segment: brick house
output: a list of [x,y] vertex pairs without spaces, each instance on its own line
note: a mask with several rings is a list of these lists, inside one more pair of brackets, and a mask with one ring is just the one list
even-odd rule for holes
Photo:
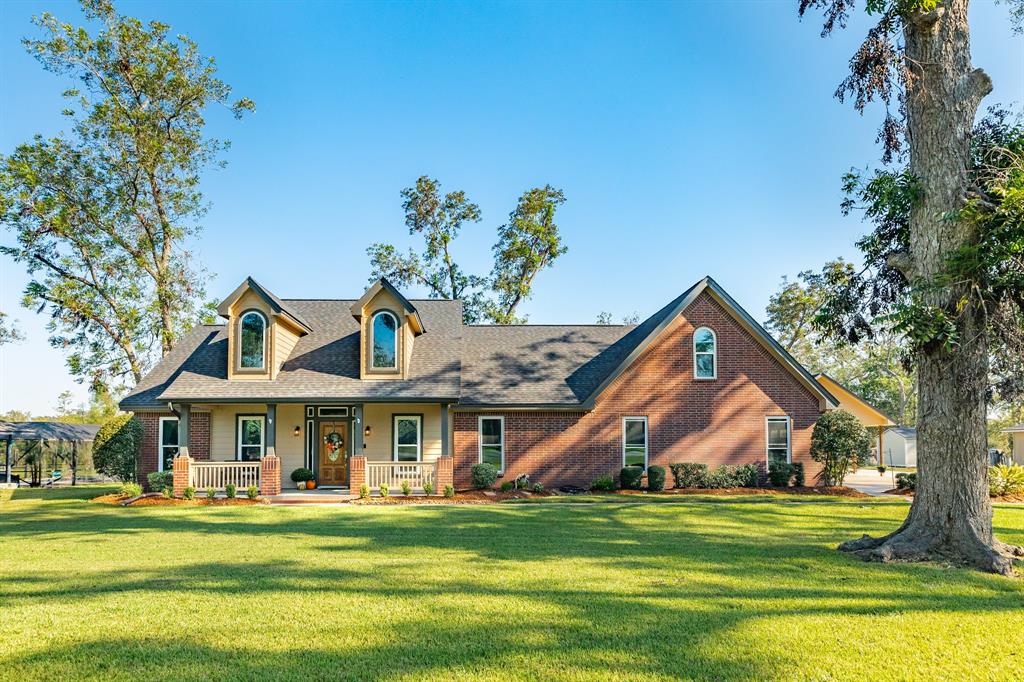
[[464,325],[460,301],[408,299],[382,278],[356,300],[280,299],[249,277],[217,308],[225,323],[199,326],[189,332],[120,404],[140,417],[145,435],[140,454],[142,473],[180,468],[197,488],[258,481],[269,493],[293,485],[288,474],[300,467],[309,468],[320,486],[353,487],[401,484],[468,487],[473,463],[492,462],[507,480],[524,473],[547,486],[587,485],[599,475],[616,475],[624,464],[663,465],[684,461],[765,466],[772,458],[804,463],[810,481],[819,471],[809,457],[810,433],[819,414],[838,405],[837,399],[795,360],[710,277],[706,277],[638,325]]

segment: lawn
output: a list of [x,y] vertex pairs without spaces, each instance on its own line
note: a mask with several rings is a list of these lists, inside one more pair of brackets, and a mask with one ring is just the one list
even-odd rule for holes
[[[209,679],[565,679],[1019,679],[1024,639],[1024,582],[939,566],[866,564],[834,551],[835,543],[863,532],[879,533],[895,527],[908,508],[900,501],[817,499],[693,499],[657,504],[330,507],[122,508],[16,492],[0,505],[0,678]],[[1003,539],[1024,544],[1024,507],[999,507],[995,522]]]

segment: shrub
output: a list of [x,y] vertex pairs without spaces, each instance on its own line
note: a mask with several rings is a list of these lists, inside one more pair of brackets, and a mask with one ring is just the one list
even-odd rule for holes
[[127,482],[135,481],[138,467],[137,455],[143,436],[143,428],[140,422],[130,413],[116,415],[106,422],[97,432],[93,446],[93,461],[96,472]]
[[165,487],[162,491],[163,497],[168,499],[173,498],[174,491],[172,487]]
[[792,464],[793,478],[793,484],[798,487],[805,487],[805,474],[803,462],[797,462]]
[[142,494],[142,487],[138,483],[130,482],[125,482],[120,487],[120,495],[123,497],[137,497]]
[[408,480],[403,480],[400,487],[404,496],[410,496],[412,489],[411,485]]
[[362,499],[366,499],[370,497],[370,489],[368,485],[364,483],[360,486],[359,491],[359,497]]
[[811,447],[811,455],[814,460],[823,464],[822,475],[826,486],[842,486],[847,474],[856,467],[857,463],[870,454],[871,439],[867,431],[855,416],[843,410],[832,410],[825,413],[818,418],[812,434]]
[[735,472],[735,479],[740,487],[752,488],[757,487],[760,474],[757,466],[753,464],[747,464],[736,467]]
[[642,479],[645,469],[641,466],[624,466],[620,472],[620,484],[622,488],[638,490],[642,488]]
[[707,476],[706,487],[712,489],[716,489],[736,487],[736,481],[733,469],[726,465],[722,465],[709,471]]
[[444,497],[449,498],[455,498],[455,488],[451,485],[446,485],[444,491]]
[[901,472],[896,474],[895,478],[897,489],[912,490],[910,491],[916,490],[916,485],[917,473],[907,473]]
[[159,471],[157,472],[152,472],[147,475],[147,479],[149,490],[154,491],[160,491],[168,487],[173,487],[173,472],[165,471]]
[[228,499],[234,499],[237,494],[237,487],[234,483],[230,483],[225,486],[225,494]]
[[708,471],[708,464],[692,462],[684,462],[670,465],[674,482],[676,488],[702,488],[707,487]]
[[1024,466],[1014,465],[997,465],[989,468],[989,487],[991,496],[1024,495]]
[[389,497],[389,486],[383,483],[379,485],[379,493],[382,498],[385,498]]
[[301,466],[293,471],[290,476],[292,481],[296,483],[309,481],[314,479],[314,473],[309,469]]
[[503,492],[508,492],[512,491],[515,487],[515,483],[512,481],[503,481],[500,485],[500,490]]
[[433,483],[429,482],[425,482],[423,486],[424,493],[428,496],[433,496],[435,488]]
[[787,487],[793,475],[793,468],[791,464],[785,462],[775,461],[770,461],[768,468],[768,477],[772,486],[777,487]]
[[593,491],[612,491],[615,487],[614,479],[610,476],[600,476],[591,483],[590,489]]
[[545,489],[542,483],[538,482],[533,485],[532,489],[534,493],[543,493]]
[[664,490],[665,487],[666,471],[664,467],[656,465],[648,466],[648,491],[659,491]]
[[246,492],[248,499],[253,500],[258,499],[259,491],[256,485],[251,485],[247,487]]
[[195,496],[195,489],[193,486],[189,486],[184,489],[183,494],[183,499],[188,500],[193,500]]
[[213,499],[216,495],[216,489],[212,486],[206,488],[205,493],[207,499]]
[[483,489],[492,487],[497,479],[498,473],[497,469],[494,465],[487,463],[479,463],[473,465],[471,471],[471,480],[474,488]]
[[877,471],[881,474],[883,474],[886,472],[886,468],[884,465],[880,465],[876,467]]

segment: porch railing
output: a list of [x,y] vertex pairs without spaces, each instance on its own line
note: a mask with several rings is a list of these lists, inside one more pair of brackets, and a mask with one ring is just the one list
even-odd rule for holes
[[194,461],[190,463],[189,475],[189,485],[200,491],[210,487],[222,492],[228,484],[234,484],[239,491],[245,491],[250,485],[259,487],[261,462],[257,461],[204,462]]
[[403,481],[408,481],[412,489],[423,490],[424,484],[429,483],[436,488],[437,472],[437,462],[368,462],[366,464],[366,482],[369,488],[373,490],[379,489],[381,484],[386,484],[392,492],[400,489]]

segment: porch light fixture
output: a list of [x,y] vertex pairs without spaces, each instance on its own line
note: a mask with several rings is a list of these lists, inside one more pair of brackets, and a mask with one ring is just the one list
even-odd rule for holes
[[371,426],[367,425],[364,430],[364,436],[368,438],[371,434]]
[[296,427],[295,425],[293,432],[293,436],[298,437],[300,436],[301,431],[301,427],[297,425]]

